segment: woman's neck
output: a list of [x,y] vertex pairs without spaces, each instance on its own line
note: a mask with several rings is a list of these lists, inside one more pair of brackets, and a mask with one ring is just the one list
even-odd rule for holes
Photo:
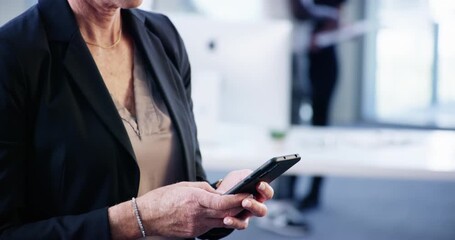
[[95,43],[104,46],[109,46],[115,43],[119,39],[121,32],[121,26],[120,8],[112,4],[101,3],[103,1],[95,0],[68,0],[68,2],[75,15],[80,30],[83,37],[86,42]]

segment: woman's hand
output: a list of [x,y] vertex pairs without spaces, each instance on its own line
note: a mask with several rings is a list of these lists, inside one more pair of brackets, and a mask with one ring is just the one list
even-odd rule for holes
[[[228,222],[232,222],[233,226],[238,226],[243,224],[247,226],[250,216],[264,217],[267,213],[267,207],[263,203],[268,200],[272,198],[274,194],[274,190],[268,183],[264,182],[260,182],[256,187],[258,195],[252,196],[242,200],[242,208],[249,211],[245,214],[242,214],[239,216],[236,215],[242,211],[240,211],[234,215],[227,216],[224,221],[230,223]],[[218,185],[217,192],[224,193],[234,186],[239,182],[249,175],[253,171],[249,170],[239,170],[228,173],[219,186]]]
[[229,195],[222,195],[213,189],[208,183],[202,182],[184,182],[159,188],[148,193],[138,198],[137,202],[145,230],[148,235],[157,235],[169,237],[174,237],[189,238],[198,236],[213,228],[227,227],[239,229],[243,229],[247,227],[247,223],[241,221],[237,221],[230,224],[224,220],[227,216],[233,216],[242,210],[242,201],[249,196],[247,194]]
[[[252,171],[246,170],[230,172],[216,191],[207,182],[183,182],[155,189],[140,197],[136,201],[145,231],[148,236],[163,236],[168,237],[191,238],[198,236],[214,228],[224,228],[243,229],[247,228],[249,217],[254,216],[262,217],[267,213],[267,209],[263,202],[273,197],[273,190],[268,183],[262,182],[257,186],[258,195],[253,197],[247,194],[221,195],[248,175]],[[131,201],[127,201],[108,209],[108,214],[112,239],[136,239],[141,237],[138,223],[134,214]],[[242,210],[247,210],[245,215],[237,216]]]

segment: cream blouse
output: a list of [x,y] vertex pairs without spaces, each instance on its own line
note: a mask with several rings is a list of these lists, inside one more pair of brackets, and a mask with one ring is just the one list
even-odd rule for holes
[[[118,100],[113,100],[122,119],[135,153],[140,172],[140,180],[138,197],[154,189],[181,181],[185,179],[185,173],[183,161],[180,148],[181,147],[166,106],[162,97],[156,86],[151,84],[151,76],[146,72],[138,52],[135,52],[134,62],[133,79],[136,114],[134,117]],[[147,239],[172,239],[170,238],[152,237]]]

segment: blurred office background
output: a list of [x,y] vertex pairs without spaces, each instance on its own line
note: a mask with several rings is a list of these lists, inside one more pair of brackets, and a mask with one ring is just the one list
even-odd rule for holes
[[[339,43],[340,80],[337,87],[331,113],[332,124],[374,124],[388,124],[432,128],[455,128],[455,68],[452,67],[455,61],[455,32],[451,26],[455,23],[455,2],[448,0],[349,0],[343,10],[342,22],[345,26],[360,20],[367,20],[370,28],[363,36]],[[278,0],[222,1],[188,0],[145,0],[141,8],[171,14],[188,13],[222,21],[238,22],[239,24],[270,19],[289,20],[290,16],[286,1]],[[35,3],[37,0],[20,0],[14,1],[0,0],[0,26]],[[289,46],[283,46],[284,50]]]
[[[451,27],[455,22],[455,2],[448,0],[349,0],[343,10],[342,22],[345,26],[365,19],[370,27],[364,36],[340,43],[339,56],[341,71],[331,115],[333,124],[368,123],[402,125],[433,128],[453,128],[455,124],[455,71],[452,66],[455,62],[455,32]],[[212,1],[196,0],[192,1],[184,0],[156,0],[150,2],[156,10],[170,13],[177,12],[185,12],[198,13],[213,18],[247,22],[268,19],[289,19],[290,15],[286,5],[288,1],[272,0],[233,1]]]
[[[455,2],[451,0],[348,0],[342,11],[342,27],[357,26],[362,33],[352,38],[341,39],[338,48],[340,72],[330,113],[332,126],[351,127],[425,129],[429,131],[441,129],[450,131],[455,128],[455,26]],[[306,60],[292,62],[292,54],[303,48],[308,40],[301,34],[309,31],[307,25],[296,23],[290,16],[286,0],[144,0],[142,9],[164,13],[170,16],[181,33],[187,47],[193,66],[195,112],[202,141],[207,142],[216,141],[214,134],[221,123],[255,125],[271,131],[285,131],[290,127],[291,96],[293,87],[302,87],[305,95],[305,84],[296,86],[294,77],[305,78]],[[431,179],[368,178],[330,175],[324,190],[322,209],[303,215],[310,222],[310,233],[305,237],[293,238],[265,231],[252,224],[248,230],[234,233],[226,239],[358,239],[455,239],[455,182],[451,179]],[[0,26],[35,3],[37,0],[0,0]],[[308,125],[311,117],[311,106],[304,102],[299,107],[301,125]],[[209,177],[214,181],[226,172],[217,169],[209,171]],[[454,172],[453,146],[449,146],[449,168]],[[414,140],[394,136],[385,140],[400,143]],[[305,193],[306,179],[300,179],[298,195]],[[361,145],[364,138],[356,140],[348,139],[351,145]],[[331,142],[324,140],[325,150],[330,151]],[[337,138],[337,148],[343,139]],[[297,72],[292,66],[300,66]]]

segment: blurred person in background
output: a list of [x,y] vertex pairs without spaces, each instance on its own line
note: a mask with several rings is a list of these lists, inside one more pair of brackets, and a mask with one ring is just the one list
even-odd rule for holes
[[[338,30],[340,21],[340,11],[342,6],[346,0],[291,0],[291,9],[294,16],[297,21],[311,21],[312,30],[306,56],[308,61],[308,74],[310,98],[312,109],[311,125],[316,126],[327,126],[329,123],[330,105],[338,77],[339,67],[336,51],[336,40],[329,44],[325,44],[321,42],[319,38],[322,34]],[[320,194],[323,182],[322,176],[314,176],[311,181],[310,189],[307,195],[299,202],[298,207],[301,211],[317,208],[320,202]],[[296,176],[292,176],[289,185],[289,192],[293,193],[295,188]],[[299,111],[292,113],[295,115],[299,115]],[[301,103],[295,103],[299,107]],[[301,82],[305,79],[299,79]]]
[[[308,38],[310,43],[303,49],[304,53],[296,53],[294,57],[294,73],[297,78],[294,79],[294,86],[298,86],[293,93],[292,124],[301,124],[300,107],[308,94],[312,109],[311,125],[316,126],[327,126],[329,122],[330,105],[338,77],[339,70],[336,49],[337,38],[321,41],[321,36],[325,34],[335,32],[339,29],[340,15],[341,8],[346,0],[290,0],[289,5],[294,19],[300,24],[309,22],[311,25],[311,34]],[[297,208],[302,212],[319,208],[323,177],[321,176],[316,176],[311,179],[308,193],[302,199],[298,200]],[[289,199],[294,200],[295,197],[297,176],[285,176],[279,178],[278,185],[277,199]],[[306,227],[306,223],[299,220],[299,217],[295,218],[296,214],[290,214],[286,222],[287,225]],[[308,68],[304,75],[298,74],[303,72],[302,69],[296,69],[300,66],[298,57],[306,57]],[[297,35],[296,39],[304,39]],[[305,83],[308,78],[308,84]],[[303,89],[307,87],[310,89]]]

